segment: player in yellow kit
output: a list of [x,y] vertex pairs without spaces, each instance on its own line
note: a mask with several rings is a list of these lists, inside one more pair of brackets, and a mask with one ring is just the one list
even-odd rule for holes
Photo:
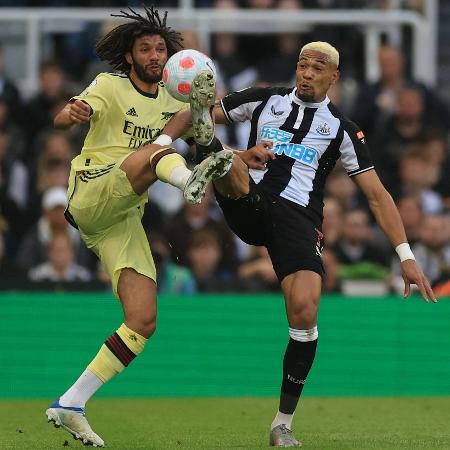
[[233,153],[228,150],[208,158],[191,171],[187,169],[185,160],[162,139],[157,138],[170,117],[187,105],[170,97],[161,81],[163,67],[169,57],[180,48],[181,39],[179,34],[166,26],[166,14],[162,19],[156,10],[145,8],[146,18],[132,11],[119,16],[132,20],[117,27],[100,40],[96,47],[97,54],[122,73],[99,75],[83,93],[73,98],[54,119],[56,128],[66,129],[76,124],[91,122],[81,154],[72,161],[68,192],[69,205],[65,215],[72,225],[78,228],[87,246],[97,254],[111,277],[114,292],[121,302],[125,318],[124,322],[104,343],[95,357],[78,379],[46,412],[49,421],[63,428],[88,445],[103,446],[104,442],[91,428],[85,416],[85,403],[102,385],[124,369],[143,349],[146,342],[155,330],[156,316],[156,276],[154,263],[141,220],[149,186],[158,179],[182,189],[186,200],[195,203],[200,201],[210,180],[225,174],[231,164]]

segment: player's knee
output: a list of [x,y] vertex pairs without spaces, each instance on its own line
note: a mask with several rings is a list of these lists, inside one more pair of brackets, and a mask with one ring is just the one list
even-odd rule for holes
[[249,194],[250,190],[249,183],[238,179],[235,177],[229,177],[228,174],[214,182],[216,188],[222,196],[234,200],[236,200]]
[[147,338],[148,338],[154,334],[156,330],[156,317],[151,317],[145,318],[141,319],[141,324],[140,324],[142,331],[142,335]]
[[313,327],[317,322],[318,305],[318,301],[317,301],[311,297],[305,298],[297,300],[289,309],[289,322],[295,327],[305,328],[307,329]]
[[146,314],[141,314],[136,317],[127,318],[126,322],[128,327],[139,333],[142,337],[148,338],[152,336],[156,330],[156,318],[154,315]]
[[238,187],[236,186],[232,186],[234,187],[228,189],[225,196],[226,197],[233,200],[237,200],[249,194],[249,187],[247,186],[242,186]]

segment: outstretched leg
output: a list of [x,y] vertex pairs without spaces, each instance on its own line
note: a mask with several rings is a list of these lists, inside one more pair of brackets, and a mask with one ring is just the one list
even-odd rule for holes
[[289,325],[289,333],[290,337],[283,360],[283,375],[278,413],[272,423],[270,437],[270,445],[278,447],[297,447],[301,445],[294,437],[291,431],[293,416],[315,356],[318,336],[317,323],[317,315],[320,298],[321,284],[321,276],[314,272],[305,270],[301,270],[284,278],[282,282],[282,288],[285,299],[286,309]]
[[124,311],[125,321],[104,343],[95,357],[78,379],[46,412],[48,420],[58,427],[62,427],[85,444],[100,447],[104,447],[104,441],[93,431],[88,422],[85,413],[85,407],[86,403],[102,385],[124,370],[138,354],[142,352],[149,337],[154,333],[156,325],[156,286],[153,280],[130,269],[126,268],[121,271],[118,286],[118,294]]
[[211,155],[195,166],[192,171],[187,168],[185,159],[172,148],[162,148],[156,145],[148,145],[133,153],[122,162],[121,169],[125,172],[134,191],[139,195],[145,192],[157,179],[170,184],[182,190],[186,201],[190,203],[199,203],[205,195],[207,185],[212,181],[225,175],[230,168],[234,153],[230,150],[223,150]]

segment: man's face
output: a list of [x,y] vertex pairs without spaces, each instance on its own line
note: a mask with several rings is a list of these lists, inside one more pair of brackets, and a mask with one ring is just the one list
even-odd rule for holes
[[330,86],[336,83],[339,77],[339,72],[335,65],[329,61],[328,55],[314,50],[306,50],[301,53],[297,66],[296,74],[297,84],[297,97],[306,102],[319,102],[325,99],[326,94]]
[[160,35],[145,35],[136,39],[134,43],[131,51],[126,54],[127,63],[131,64],[131,73],[134,72],[137,77],[142,81],[146,83],[156,83],[161,81],[163,68],[167,61],[168,57],[167,49],[165,41]]

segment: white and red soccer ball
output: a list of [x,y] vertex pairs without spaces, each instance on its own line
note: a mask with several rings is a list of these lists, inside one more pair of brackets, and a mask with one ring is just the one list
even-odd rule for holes
[[189,102],[189,94],[193,80],[198,73],[203,70],[211,70],[216,76],[216,69],[211,59],[203,53],[193,49],[185,49],[176,53],[169,58],[163,70],[163,81],[170,95],[178,100],[185,102]]

